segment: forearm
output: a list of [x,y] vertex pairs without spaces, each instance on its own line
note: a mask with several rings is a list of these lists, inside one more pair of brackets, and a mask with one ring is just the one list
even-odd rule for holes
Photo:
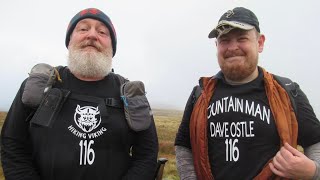
[[177,169],[181,180],[196,180],[197,178],[196,173],[194,167],[193,159],[191,150],[190,137],[190,128],[189,130],[190,119],[196,99],[195,91],[199,87],[195,86],[192,91],[187,101],[182,120],[180,125],[178,131],[175,141],[175,145],[176,161]]
[[185,147],[181,146],[175,146],[176,157],[176,161],[177,167],[179,174],[181,180],[195,180],[197,179],[193,161],[192,154],[191,150]]
[[304,152],[307,157],[312,160],[313,160],[316,166],[316,170],[314,176],[313,175],[313,180],[317,180],[320,179],[320,171],[319,167],[320,161],[320,142],[318,143],[317,143],[308,147],[304,148]]

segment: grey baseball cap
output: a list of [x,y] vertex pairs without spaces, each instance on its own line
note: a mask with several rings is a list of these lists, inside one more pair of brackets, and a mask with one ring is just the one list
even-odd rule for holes
[[260,33],[259,22],[255,14],[251,11],[250,10],[243,7],[237,7],[232,10],[228,10],[227,12],[222,15],[218,22],[218,25],[209,33],[208,37],[211,38],[216,38],[223,34],[227,34],[229,32],[233,29],[237,28],[245,30],[250,30],[254,28]]

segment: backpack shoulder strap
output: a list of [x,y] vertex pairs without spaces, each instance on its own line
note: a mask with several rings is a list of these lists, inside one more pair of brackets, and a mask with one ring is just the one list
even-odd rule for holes
[[118,74],[114,73],[113,73],[118,79],[120,83],[120,85],[121,85],[129,81],[128,79]]
[[[195,104],[197,100],[200,96],[202,92],[203,87],[203,83],[201,79],[199,79],[199,85],[196,85],[193,90],[193,99],[192,103]],[[219,73],[215,75],[210,78],[216,78],[216,77]]]
[[195,104],[197,100],[200,96],[202,92],[202,87],[199,85],[198,85],[194,87],[193,99],[192,103]]
[[[123,108],[123,104],[121,100],[116,98],[105,98],[104,101],[106,106],[117,108]],[[120,75],[113,72],[111,72],[112,74],[116,76],[117,80],[120,82],[120,86],[125,83],[129,81],[128,79]],[[80,96],[77,96],[77,98],[80,98]]]
[[291,79],[284,77],[276,75],[273,74],[273,76],[278,83],[285,89],[289,97],[293,108],[296,115],[297,115],[297,106],[295,100],[296,96],[297,98],[298,93],[296,85]]

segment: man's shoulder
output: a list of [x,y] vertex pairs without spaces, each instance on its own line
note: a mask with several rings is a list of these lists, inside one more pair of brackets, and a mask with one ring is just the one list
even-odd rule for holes
[[274,74],[272,74],[274,78],[286,91],[291,93],[293,96],[297,96],[297,92],[298,84],[290,79],[290,78]]
[[129,81],[129,79],[119,74],[112,72],[110,72],[107,77],[108,79],[108,77],[114,79],[116,81],[120,82],[120,84],[124,84],[125,82]]
[[286,91],[289,97],[293,108],[295,113],[297,113],[296,97],[298,96],[298,91],[299,85],[290,79],[290,78],[277,75],[273,74],[272,74],[274,78]]
[[292,83],[294,82],[289,78],[284,76],[282,76],[276,74],[272,74],[275,79],[276,80],[280,83],[284,83],[285,84],[293,82]]

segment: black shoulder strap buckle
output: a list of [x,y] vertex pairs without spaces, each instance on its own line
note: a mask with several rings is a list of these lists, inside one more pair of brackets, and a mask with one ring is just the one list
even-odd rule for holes
[[121,100],[118,100],[114,98],[106,98],[105,101],[106,106],[118,108],[123,108],[123,105]]

